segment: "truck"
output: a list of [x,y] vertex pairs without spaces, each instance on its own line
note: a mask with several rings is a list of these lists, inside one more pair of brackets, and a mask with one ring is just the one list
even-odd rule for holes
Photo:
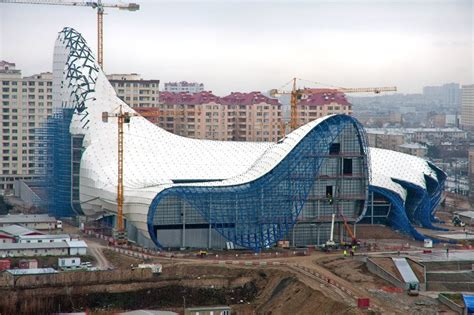
[[161,274],[162,272],[162,265],[157,263],[153,264],[138,264],[138,269],[143,269],[147,268],[151,269],[153,274]]
[[332,249],[337,249],[338,247],[338,246],[334,240],[334,233],[335,217],[335,213],[332,214],[331,222],[331,226],[330,239],[326,241],[326,243],[321,246],[322,250],[328,252],[326,251],[330,251]]
[[453,216],[452,221],[452,222],[454,226],[465,227],[466,224],[460,219],[459,214],[458,216],[457,214]]

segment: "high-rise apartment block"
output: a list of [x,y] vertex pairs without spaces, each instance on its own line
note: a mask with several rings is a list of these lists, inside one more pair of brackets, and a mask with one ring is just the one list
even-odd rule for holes
[[1,150],[0,173],[0,195],[13,189],[13,181],[20,179],[33,179],[38,176],[43,166],[38,164],[35,156],[36,144],[36,133],[46,119],[52,112],[52,73],[43,73],[27,77],[22,77],[21,71],[15,68],[15,64],[0,60],[0,85],[1,93],[0,110],[1,114],[0,119],[1,126],[0,131]]
[[203,92],[204,90],[204,85],[203,83],[191,82],[182,81],[180,82],[171,82],[165,83],[164,87],[164,91],[166,92],[181,93],[196,93]]
[[427,99],[436,103],[437,104],[452,107],[458,107],[460,104],[460,85],[456,83],[450,83],[440,86],[429,86],[423,87],[423,96]]
[[113,74],[106,76],[116,92],[118,97],[120,98],[130,106],[135,107],[157,107],[159,100],[159,80],[143,80],[140,75],[135,73],[130,74]]
[[462,93],[461,100],[462,98],[461,119],[461,127],[466,130],[474,130],[474,84],[466,85],[462,86]]
[[333,89],[313,89],[311,94],[307,94],[302,96],[297,105],[297,109],[298,125],[300,126],[321,117],[333,114],[343,114],[352,115],[352,106],[348,101],[344,93]]
[[[224,97],[218,97],[210,92],[188,93],[179,93],[161,92],[159,109],[155,113],[160,116],[151,120],[161,127],[173,133],[187,137],[203,139],[243,141],[276,141],[280,138],[281,104],[275,99],[268,98],[259,92],[243,93],[233,93]],[[140,108],[134,108],[148,118],[151,109]]]

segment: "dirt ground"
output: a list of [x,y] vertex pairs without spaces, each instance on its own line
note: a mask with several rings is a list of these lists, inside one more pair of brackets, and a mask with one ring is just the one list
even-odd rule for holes
[[143,262],[143,260],[138,259],[128,256],[120,254],[110,249],[102,249],[102,252],[105,257],[108,261],[110,265],[111,265],[115,268],[122,268],[129,269],[132,265],[136,265]]
[[412,239],[406,235],[400,233],[384,225],[380,225],[358,224],[357,227],[357,238],[362,240],[369,239],[381,239],[398,240],[402,240],[409,241]]
[[[402,314],[451,314],[451,310],[439,302],[435,299],[424,296],[413,297],[409,296],[405,293],[390,292],[393,287],[390,283],[370,273],[361,259],[346,258],[332,255],[334,256],[321,257],[314,259],[313,263],[322,266],[326,268],[337,276],[344,279],[366,291],[371,298],[374,298],[381,302],[386,310],[391,310],[395,313]],[[390,258],[375,258],[382,264],[392,272],[400,276],[394,265]]]
[[257,299],[256,304],[259,306],[255,309],[257,314],[305,314],[309,315],[316,314],[358,314],[359,312],[349,305],[329,299],[321,293],[310,288],[293,276],[288,277],[280,278],[280,277],[271,279],[264,290]]

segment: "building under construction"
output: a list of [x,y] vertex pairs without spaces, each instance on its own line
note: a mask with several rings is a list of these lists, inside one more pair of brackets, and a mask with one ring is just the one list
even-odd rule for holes
[[[414,226],[430,227],[443,187],[444,173],[425,160],[392,151],[369,148],[363,127],[350,115],[328,115],[309,122],[275,142],[248,142],[200,140],[173,135],[138,115],[117,96],[81,35],[71,28],[66,28],[59,33],[55,49],[53,95],[54,116],[44,130],[45,147],[47,152],[49,185],[49,212],[56,216],[71,216],[79,214],[116,218],[118,201],[124,208],[119,207],[118,218],[124,217],[128,238],[146,247],[175,248],[181,247],[204,248],[247,248],[257,251],[273,246],[280,240],[287,240],[294,246],[324,244],[330,237],[333,219],[336,240],[346,237],[355,222],[384,223],[420,239],[424,237]],[[126,118],[121,122],[122,110]]]

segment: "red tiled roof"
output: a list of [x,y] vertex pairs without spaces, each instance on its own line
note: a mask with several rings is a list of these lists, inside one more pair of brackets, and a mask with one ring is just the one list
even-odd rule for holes
[[160,102],[167,105],[181,104],[184,105],[193,105],[204,104],[212,102],[219,103],[220,98],[216,96],[210,92],[200,92],[191,94],[191,93],[182,92],[178,93],[168,92],[160,92]]
[[263,103],[274,105],[280,105],[279,101],[265,96],[259,92],[242,93],[238,92],[232,92],[229,96],[221,97],[216,96],[210,92],[187,93],[185,92],[176,93],[170,92],[160,92],[160,102],[167,105],[179,104],[186,105],[193,105],[204,104],[212,102],[223,105],[249,105]]
[[346,98],[345,94],[335,89],[310,89],[311,94],[305,94],[301,100],[299,100],[298,105],[317,106],[330,105],[328,104],[335,103],[341,105],[351,105]]
[[165,83],[165,86],[179,86],[177,85],[184,86],[193,86],[191,87],[198,86],[204,86],[204,84],[202,83],[192,82],[183,81],[179,82],[169,82]]
[[281,105],[277,99],[273,99],[266,96],[259,92],[242,93],[238,92],[233,92],[229,95],[221,98],[222,104],[227,105],[251,105],[255,104],[264,103],[272,105]]

